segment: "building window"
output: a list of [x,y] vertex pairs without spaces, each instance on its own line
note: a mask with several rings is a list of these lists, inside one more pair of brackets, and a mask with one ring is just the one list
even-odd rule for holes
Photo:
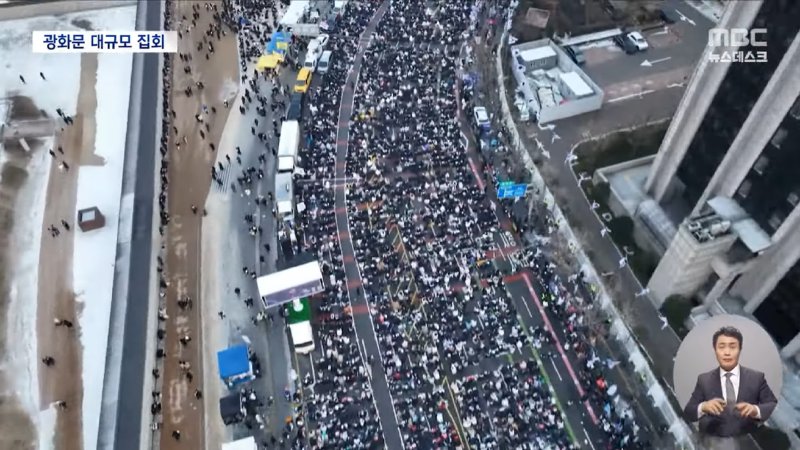
[[762,175],[764,171],[768,165],[769,161],[767,157],[763,155],[758,158],[753,167],[753,169],[757,174]]
[[771,142],[772,145],[777,148],[780,148],[782,144],[786,138],[788,134],[788,130],[784,128],[779,128],[772,137]]
[[800,200],[800,194],[799,196],[797,192],[790,192],[788,196],[787,197],[787,202],[793,207],[797,206],[797,205]]
[[768,221],[769,226],[772,228],[773,232],[778,230],[778,229],[784,220],[785,218],[782,214],[778,213],[773,213],[770,217]]
[[743,199],[747,198],[750,192],[751,186],[752,188],[752,183],[749,179],[745,179],[742,183],[737,191],[737,195],[741,197]]

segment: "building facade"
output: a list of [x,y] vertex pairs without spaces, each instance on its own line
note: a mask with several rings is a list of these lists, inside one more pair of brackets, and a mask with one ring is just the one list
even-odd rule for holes
[[[645,193],[666,209],[680,203],[690,214],[674,217],[681,226],[648,284],[660,303],[671,294],[700,294],[707,309],[722,303],[734,309],[738,301],[742,311],[759,319],[782,348],[782,356],[800,361],[800,179],[800,2],[793,0],[731,1],[719,25],[724,28],[765,28],[766,47],[708,47],[693,75],[652,166],[644,187]],[[767,62],[712,62],[711,53],[766,51]],[[687,261],[705,261],[706,280],[697,280],[698,268],[686,272],[689,278],[675,281],[676,270]],[[713,245],[697,239],[698,227],[703,223],[717,223],[711,239],[721,239],[726,245]],[[730,233],[738,237],[738,242],[730,244]],[[723,249],[713,254],[710,249]]]

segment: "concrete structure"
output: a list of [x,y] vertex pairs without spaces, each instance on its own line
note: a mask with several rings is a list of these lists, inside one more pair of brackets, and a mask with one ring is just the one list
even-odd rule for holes
[[[707,48],[689,83],[656,157],[632,161],[599,170],[594,179],[610,184],[610,206],[614,212],[632,215],[638,234],[651,240],[650,249],[663,248],[663,242],[670,242],[648,284],[651,300],[659,307],[668,296],[678,294],[692,298],[697,302],[689,321],[691,325],[717,313],[745,314],[761,322],[775,340],[786,363],[787,375],[800,372],[800,229],[800,49],[800,2],[739,1],[729,2],[719,26],[725,28],[767,28],[766,47]],[[787,376],[782,405],[773,418],[799,447],[796,430],[800,429],[800,378]],[[745,52],[765,49],[768,57],[765,63],[710,62],[710,54]],[[644,181],[641,173],[650,169]]]
[[601,107],[603,100],[603,91],[568,56],[565,52],[548,38],[516,45],[511,47],[512,62],[511,66],[519,90],[522,94],[530,112],[536,115],[540,123],[546,123],[596,110]]
[[[632,161],[599,170],[594,180],[609,182],[612,211],[635,217],[638,231],[650,241],[650,248],[671,256],[650,280],[653,301],[659,304],[672,294],[696,295],[703,300],[703,310],[708,311],[713,302],[739,303],[744,311],[762,319],[786,316],[799,325],[762,320],[781,346],[785,346],[800,333],[800,308],[793,307],[787,298],[800,292],[799,283],[780,284],[799,270],[800,247],[789,244],[800,228],[800,177],[795,173],[800,162],[796,145],[800,137],[800,41],[798,37],[800,6],[767,2],[730,2],[720,25],[727,28],[769,26],[768,63],[711,63],[707,55],[722,51],[709,47],[701,59],[655,158]],[[739,237],[734,270],[725,251],[718,252],[719,259],[700,257],[706,250],[685,244],[675,226],[706,216],[711,210],[731,222],[731,232]],[[708,280],[682,283],[674,282],[675,269],[665,270],[672,264],[697,260],[706,260],[708,267],[692,269],[693,276],[708,275]],[[765,299],[774,297],[778,302],[762,310]],[[641,185],[642,175],[649,165],[649,173]],[[674,251],[689,252],[678,259]],[[666,241],[676,248],[665,248]],[[734,53],[737,48],[723,49]],[[743,251],[751,252],[745,259]]]

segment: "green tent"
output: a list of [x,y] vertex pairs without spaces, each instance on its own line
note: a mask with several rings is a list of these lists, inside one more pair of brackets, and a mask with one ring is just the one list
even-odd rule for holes
[[[308,298],[304,297],[296,301],[289,302],[285,305],[287,316],[287,323],[291,325],[304,322],[309,322],[311,319],[311,310]],[[297,305],[301,306],[298,311]]]

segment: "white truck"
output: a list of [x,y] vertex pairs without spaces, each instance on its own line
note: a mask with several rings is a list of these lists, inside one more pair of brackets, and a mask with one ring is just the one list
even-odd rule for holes
[[315,348],[312,326],[310,320],[312,315],[310,305],[308,298],[294,299],[290,304],[286,304],[286,309],[287,315],[286,319],[295,352],[301,354],[307,354],[312,352]]
[[277,218],[288,221],[293,221],[294,205],[293,178],[291,172],[285,172],[276,174],[275,181],[275,199]]
[[300,141],[300,134],[299,123],[295,120],[283,121],[281,128],[281,132],[278,151],[278,172],[281,173],[289,172],[290,173],[294,171],[298,157]]

